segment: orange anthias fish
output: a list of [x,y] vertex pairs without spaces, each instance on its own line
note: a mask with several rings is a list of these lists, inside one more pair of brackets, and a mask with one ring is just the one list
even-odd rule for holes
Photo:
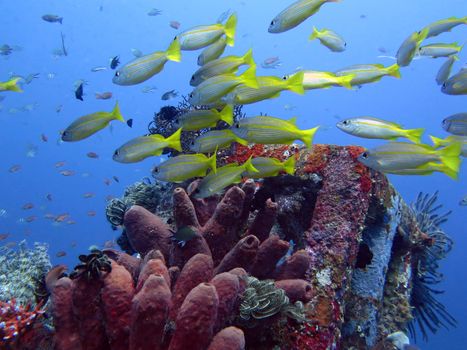
[[69,213],[62,213],[64,214],[57,215],[54,220],[56,221],[54,222],[62,222],[69,218]]
[[102,93],[95,93],[95,97],[96,99],[105,100],[112,98],[112,92],[104,92]]
[[87,215],[91,217],[97,216],[96,215],[96,211],[92,210],[91,210],[87,212]]
[[0,236],[0,241],[7,239],[10,235],[10,233],[1,233]]
[[16,164],[14,165],[9,168],[9,172],[11,173],[15,173],[21,170],[22,166],[18,164]]
[[55,163],[55,167],[57,168],[62,167],[67,163],[64,161],[59,161]]
[[64,251],[60,251],[56,253],[56,257],[62,257],[66,256],[66,252]]
[[60,174],[64,176],[72,176],[76,174],[76,172],[72,170],[64,170],[60,171]]
[[27,203],[25,203],[22,207],[23,210],[28,210],[33,208],[34,206],[34,204],[29,202]]
[[91,198],[95,196],[95,193],[91,192],[87,192],[83,194],[83,197],[86,198]]
[[97,153],[90,151],[92,152],[88,152],[87,155],[87,157],[95,159],[99,158],[99,155]]
[[30,223],[36,220],[37,218],[37,216],[33,215],[26,217],[25,220],[26,222]]
[[179,29],[179,28],[181,25],[181,23],[177,21],[174,20],[169,22],[170,27],[174,28],[175,29]]

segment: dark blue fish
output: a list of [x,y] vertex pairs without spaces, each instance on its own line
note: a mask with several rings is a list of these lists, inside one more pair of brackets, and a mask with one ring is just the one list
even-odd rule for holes
[[82,101],[83,101],[83,83],[80,83],[76,89],[75,91],[75,95],[76,99],[78,99]]
[[119,56],[116,56],[112,58],[111,63],[110,65],[111,69],[115,69],[119,64],[120,63],[119,58]]
[[192,227],[188,226],[182,226],[174,233],[171,239],[176,242],[179,246],[184,247],[186,243],[195,237],[196,237],[197,233]]

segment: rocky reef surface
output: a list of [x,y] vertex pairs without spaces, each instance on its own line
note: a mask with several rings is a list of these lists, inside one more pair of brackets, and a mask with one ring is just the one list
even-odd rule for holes
[[[415,319],[424,333],[435,330],[442,326],[453,326],[456,322],[434,297],[436,291],[429,285],[439,281],[437,262],[447,254],[452,243],[439,227],[447,216],[437,214],[436,197],[421,196],[413,207],[407,205],[382,174],[369,170],[355,159],[364,149],[353,146],[314,145],[311,150],[294,146],[238,146],[234,151],[218,157],[222,163],[243,162],[251,156],[269,156],[282,160],[296,156],[296,173],[241,183],[228,188],[224,194],[203,199],[192,198],[198,182],[169,185],[139,183],[106,210],[111,224],[125,229],[120,241],[123,251],[112,250],[96,251],[79,257],[80,263],[69,277],[63,275],[64,267],[56,267],[49,272],[46,280],[51,296],[50,312],[55,325],[54,349],[317,349],[392,349],[392,344],[386,344],[386,336],[392,332],[413,330]],[[176,231],[189,228],[191,234],[183,246],[172,238]]]

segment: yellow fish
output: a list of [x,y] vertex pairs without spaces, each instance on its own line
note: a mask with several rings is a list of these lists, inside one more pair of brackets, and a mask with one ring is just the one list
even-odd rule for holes
[[19,87],[17,83],[22,78],[18,77],[15,77],[17,78],[13,78],[5,82],[0,82],[0,92],[7,91],[19,92],[23,92],[23,90]]
[[433,147],[435,148],[439,148],[455,142],[460,142],[462,145],[461,152],[461,156],[466,157],[467,157],[467,136],[450,135],[444,139],[439,138],[430,135],[430,137],[433,143]]
[[[98,112],[83,116],[77,119],[73,122],[62,132],[61,139],[64,141],[78,141],[86,138],[92,135],[100,130],[104,128],[113,120],[118,120],[122,122],[126,122],[121,114],[117,100],[114,109],[110,112]],[[130,120],[126,123],[130,126]]]
[[336,33],[330,30],[324,29],[320,31],[313,26],[313,31],[309,38],[309,40],[317,39],[325,46],[334,52],[340,52],[345,51],[346,47],[346,43],[344,39]]
[[208,169],[211,168],[212,172],[216,174],[216,153],[214,153],[212,157],[208,157],[203,154],[184,154],[170,158],[154,168],[153,173],[155,178],[162,181],[179,183],[194,177],[201,177],[205,176]]
[[229,129],[225,129],[221,130],[212,130],[205,133],[195,139],[190,146],[190,150],[197,153],[208,153],[213,152],[217,149],[221,149],[229,147],[232,142],[236,142],[242,145],[248,145],[247,141],[241,139],[237,136]]
[[283,162],[282,162],[275,158],[261,157],[257,157],[252,159],[252,164],[259,172],[251,172],[247,171],[244,175],[250,178],[258,178],[273,177],[278,175],[282,171],[293,176],[295,172],[295,164],[296,162],[294,154],[292,156]]
[[234,124],[233,123],[233,105],[226,105],[220,112],[215,108],[207,110],[198,109],[196,110],[191,110],[177,117],[177,125],[181,127],[185,131],[194,131],[206,128],[216,127],[219,120],[221,120],[230,125]]
[[397,64],[402,67],[409,65],[418,50],[420,46],[422,41],[426,39],[429,32],[429,28],[426,28],[421,31],[412,33],[401,45],[398,50],[396,56],[397,60]]
[[[302,71],[304,75],[303,80],[303,87],[305,90],[318,89],[328,88],[334,86],[341,86],[352,90],[351,82],[355,76],[355,74],[350,74],[339,76],[331,72],[307,70]],[[283,78],[288,79],[288,75]]]
[[162,135],[156,134],[134,138],[123,145],[116,150],[113,155],[114,160],[121,163],[132,163],[140,161],[151,156],[160,156],[165,148],[172,148],[180,152],[182,151],[180,139],[182,129],[178,129],[175,133],[166,138]]
[[227,43],[227,40],[225,36],[223,36],[217,40],[204,49],[198,57],[197,62],[199,66],[202,66],[207,63],[220,57],[224,51],[226,47]]

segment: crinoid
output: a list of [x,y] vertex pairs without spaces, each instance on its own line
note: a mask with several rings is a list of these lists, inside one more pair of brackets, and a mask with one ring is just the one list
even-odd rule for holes
[[74,279],[78,278],[83,275],[88,279],[96,279],[100,277],[102,272],[111,272],[111,262],[109,258],[101,251],[94,248],[89,255],[80,255],[78,259],[82,262],[74,267],[74,271],[70,274],[70,278]]
[[430,244],[426,245],[416,254],[414,254],[414,260],[412,265],[414,270],[413,277],[413,284],[411,296],[411,303],[414,308],[414,321],[410,323],[408,327],[412,336],[415,337],[415,322],[418,326],[424,339],[427,340],[427,330],[434,334],[441,327],[447,328],[456,326],[456,320],[449,314],[444,305],[436,299],[436,295],[445,292],[431,287],[442,282],[443,276],[439,271],[439,261],[444,258],[452,248],[453,242],[439,226],[446,222],[451,210],[443,214],[438,214],[443,205],[434,205],[438,198],[438,191],[432,195],[419,193],[416,202],[411,206],[416,218],[419,229],[428,237]]

